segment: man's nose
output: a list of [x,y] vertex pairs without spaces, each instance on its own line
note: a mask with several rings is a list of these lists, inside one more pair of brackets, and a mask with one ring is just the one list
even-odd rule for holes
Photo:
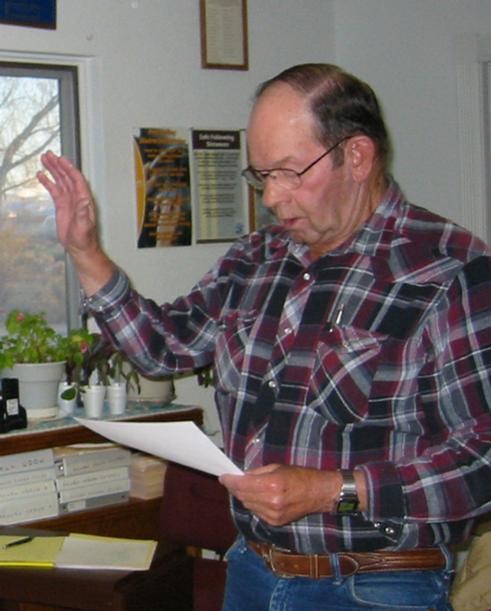
[[268,176],[264,184],[265,184],[264,189],[262,193],[262,201],[265,207],[272,209],[287,198],[288,190],[278,184],[278,181],[272,176]]

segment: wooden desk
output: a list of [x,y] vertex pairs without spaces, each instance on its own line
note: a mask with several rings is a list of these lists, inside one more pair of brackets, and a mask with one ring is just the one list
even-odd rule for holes
[[23,568],[0,568],[0,611],[144,611],[192,611],[192,560],[183,550],[173,549],[167,544],[160,542],[150,571],[118,571]]
[[[56,517],[28,523],[37,528],[70,532],[80,532],[101,535],[156,539],[158,534],[158,517],[161,498],[148,500],[132,499],[128,502],[94,509],[71,513]],[[58,421],[33,423],[26,429],[0,435],[0,455],[11,454],[50,447],[68,445],[76,443],[101,442],[107,440],[88,429],[79,425],[73,418],[65,418]],[[201,408],[171,403],[165,406],[155,406],[143,403],[130,403],[127,413],[123,416],[110,418],[114,420],[120,420],[144,422],[160,422],[190,420],[202,425],[203,415]]]

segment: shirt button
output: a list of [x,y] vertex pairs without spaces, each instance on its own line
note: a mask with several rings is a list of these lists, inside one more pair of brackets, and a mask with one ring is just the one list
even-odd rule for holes
[[305,274],[304,272],[303,278],[304,280],[309,281],[311,277],[310,273],[306,272]]
[[268,386],[271,388],[276,388],[277,386],[276,382],[274,380],[270,380],[268,383]]

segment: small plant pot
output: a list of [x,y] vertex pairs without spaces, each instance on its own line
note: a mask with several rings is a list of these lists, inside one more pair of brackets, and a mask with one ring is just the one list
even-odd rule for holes
[[134,385],[130,385],[128,393],[128,399],[131,401],[142,402],[146,402],[158,404],[165,404],[171,402],[175,397],[175,391],[172,378],[167,377],[155,378],[146,377],[140,374],[139,379],[140,388],[138,392]]
[[123,383],[119,384],[112,384],[107,387],[107,394],[109,409],[110,414],[115,415],[120,415],[124,413],[126,409],[127,403],[127,394],[126,385]]
[[77,403],[77,389],[76,385],[64,381],[59,383],[58,388],[58,409],[59,407],[58,417],[64,417],[69,416],[73,414]]
[[93,386],[87,386],[82,389],[82,399],[85,411],[85,416],[88,418],[101,418],[103,412],[106,387],[101,385],[95,385]]

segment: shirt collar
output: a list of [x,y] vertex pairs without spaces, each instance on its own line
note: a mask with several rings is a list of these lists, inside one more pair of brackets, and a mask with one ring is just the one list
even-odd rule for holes
[[[397,223],[402,213],[402,209],[405,199],[398,185],[394,180],[390,179],[388,187],[380,204],[361,228],[346,241],[327,255],[332,256],[343,255],[351,252],[355,252],[370,256],[388,257],[391,248],[394,244],[394,237]],[[270,256],[278,251],[282,251],[286,248],[290,254],[304,263],[310,260],[308,246],[294,242],[279,226],[272,226],[270,235],[269,248]],[[406,239],[399,235],[398,244]]]
[[330,254],[344,254],[348,252],[356,252],[364,255],[373,256],[388,257],[391,248],[396,245],[395,240],[397,235],[397,245],[408,240],[398,232],[398,226],[403,214],[402,210],[405,200],[404,196],[398,185],[394,180],[390,180],[388,187],[379,205],[358,232],[338,248]]

